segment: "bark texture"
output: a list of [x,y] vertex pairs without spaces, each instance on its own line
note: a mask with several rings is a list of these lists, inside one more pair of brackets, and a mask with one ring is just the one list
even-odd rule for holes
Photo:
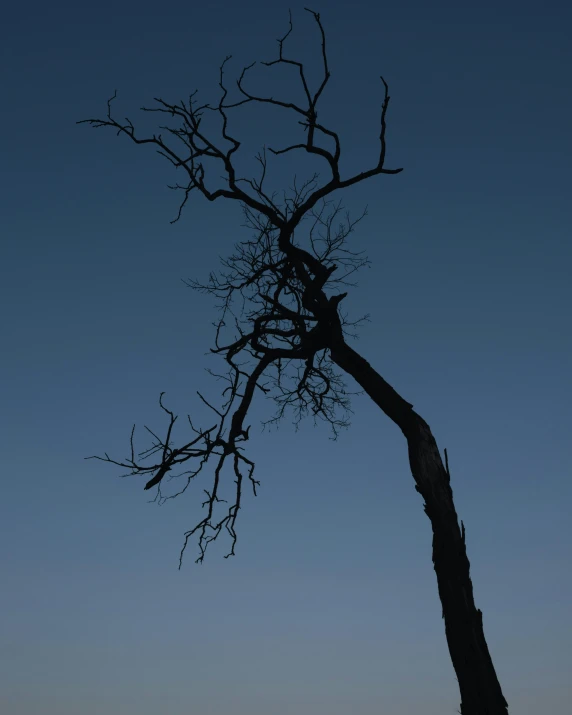
[[424,499],[424,509],[430,520],[433,534],[432,557],[437,579],[448,646],[454,669],[459,683],[462,715],[508,715],[508,705],[504,697],[491,659],[483,631],[482,612],[475,606],[468,558],[466,550],[464,525],[459,526],[450,485],[450,474],[443,464],[436,442],[427,423],[413,410],[413,406],[402,398],[372,367],[339,336],[330,349],[332,360],[343,370],[354,378],[369,396],[402,431],[407,441],[410,465],[416,489]]

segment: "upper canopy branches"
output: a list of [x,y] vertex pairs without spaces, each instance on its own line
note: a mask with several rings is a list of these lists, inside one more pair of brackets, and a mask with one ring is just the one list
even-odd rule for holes
[[[158,152],[187,175],[187,182],[170,187],[184,191],[184,197],[175,221],[179,219],[191,192],[197,190],[210,201],[223,197],[238,200],[265,216],[278,228],[287,228],[290,235],[304,215],[314,207],[318,201],[335,191],[379,174],[397,174],[403,169],[386,169],[384,165],[386,150],[386,114],[390,98],[387,82],[381,77],[384,88],[380,125],[380,149],[376,165],[352,176],[341,178],[339,166],[341,148],[338,134],[318,122],[317,105],[330,78],[326,49],[325,33],[318,13],[306,9],[313,17],[320,31],[323,68],[323,78],[315,93],[311,92],[302,63],[284,57],[284,43],[292,31],[291,13],[288,32],[279,41],[279,57],[273,61],[261,63],[269,67],[279,64],[293,65],[298,70],[306,101],[306,107],[271,97],[258,96],[245,88],[246,74],[256,63],[245,66],[235,84],[243,99],[233,103],[225,103],[228,93],[224,80],[224,69],[231,56],[227,56],[221,65],[219,83],[222,93],[217,105],[197,105],[195,98],[197,91],[191,93],[187,102],[182,100],[176,105],[155,97],[158,107],[142,107],[142,111],[163,113],[179,120],[177,127],[159,126],[176,141],[170,141],[159,133],[147,138],[139,138],[132,123],[127,117],[122,124],[111,115],[111,102],[118,96],[116,91],[109,101],[106,119],[84,119],[77,123],[88,123],[97,128],[108,126],[115,128],[119,134],[125,134],[138,144],[155,144]],[[329,181],[306,195],[299,205],[280,208],[264,190],[267,161],[265,151],[257,157],[261,165],[261,177],[257,180],[237,177],[232,158],[242,143],[229,133],[229,110],[248,103],[266,103],[294,111],[303,118],[298,122],[306,133],[305,141],[279,149],[269,149],[275,156],[296,150],[302,150],[322,157],[328,164],[332,176]],[[201,128],[201,123],[205,111],[217,112],[222,117],[222,138],[232,146],[225,150]],[[214,190],[206,188],[203,157],[219,161],[224,171],[226,185]],[[316,142],[321,134],[334,140],[335,148],[333,153]],[[246,189],[238,184],[245,184],[250,188]]]

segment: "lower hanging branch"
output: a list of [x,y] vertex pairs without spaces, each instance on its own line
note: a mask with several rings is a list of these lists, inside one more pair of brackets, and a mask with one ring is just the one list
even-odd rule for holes
[[[250,481],[255,495],[260,482],[254,479],[255,464],[242,453],[240,444],[248,439],[248,428],[244,429],[241,420],[236,420],[234,413],[229,435],[225,438],[225,429],[230,410],[238,393],[239,381],[232,381],[233,392],[223,411],[217,410],[204,400],[219,416],[219,423],[205,430],[196,429],[188,416],[190,426],[196,437],[177,449],[171,446],[172,429],[178,417],[163,405],[163,392],[159,399],[160,406],[170,419],[165,438],[161,438],[145,426],[154,439],[151,447],[135,455],[134,440],[135,424],[132,429],[130,441],[132,456],[123,461],[113,460],[106,452],[105,457],[97,456],[88,457],[108,462],[130,470],[121,477],[136,475],[154,475],[144,486],[145,491],[157,486],[157,494],[153,500],[161,504],[182,494],[211,458],[217,458],[212,489],[204,491],[208,497],[201,506],[207,507],[208,513],[195,527],[186,533],[179,561],[179,569],[182,564],[183,555],[191,536],[198,532],[200,554],[195,563],[202,563],[209,543],[217,538],[224,526],[232,538],[231,550],[225,557],[234,555],[237,538],[235,524],[241,504],[243,481],[246,476]],[[234,503],[230,506],[226,515],[217,522],[214,517],[215,503],[227,501],[220,498],[221,474],[224,465],[228,457],[232,457],[236,485]],[[167,475],[169,480],[176,478],[184,478],[184,485],[177,492],[164,496],[161,489],[163,481]],[[177,474],[171,473],[176,467],[192,461],[196,465]],[[150,464],[142,462],[159,453],[160,459]],[[248,394],[246,389],[240,401]]]

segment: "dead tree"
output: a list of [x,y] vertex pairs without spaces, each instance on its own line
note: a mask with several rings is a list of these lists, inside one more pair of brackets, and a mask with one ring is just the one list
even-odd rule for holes
[[[222,302],[213,351],[225,360],[227,373],[216,375],[226,381],[221,407],[216,407],[199,394],[214,414],[214,426],[201,430],[188,418],[193,437],[176,448],[172,444],[172,431],[177,417],[159,401],[170,421],[164,438],[148,430],[154,439],[150,448],[136,455],[131,432],[131,457],[123,461],[97,457],[147,477],[145,489],[156,487],[159,502],[182,494],[208,463],[214,463],[214,480],[203,505],[207,510],[205,517],[185,534],[179,566],[189,539],[197,533],[201,563],[209,543],[218,537],[224,527],[232,539],[229,556],[235,554],[237,518],[246,478],[256,494],[255,463],[243,453],[249,437],[248,412],[257,391],[273,397],[278,406],[276,421],[291,406],[298,420],[307,414],[328,421],[334,430],[346,423],[350,397],[338,370],[349,375],[398,427],[406,438],[411,472],[433,530],[433,559],[449,651],[460,687],[462,715],[507,715],[507,705],[497,678],[484,635],[481,611],[475,607],[463,522],[459,525],[452,494],[446,450],[444,464],[429,425],[346,340],[351,325],[339,309],[347,294],[348,276],[368,260],[347,248],[346,239],[358,221],[333,226],[342,206],[327,200],[331,193],[379,175],[394,175],[403,170],[385,168],[388,85],[381,76],[384,93],[381,105],[379,154],[370,169],[342,178],[339,166],[341,150],[338,133],[318,122],[317,104],[330,78],[324,30],[318,13],[309,10],[320,32],[323,79],[315,91],[310,90],[302,63],[285,57],[284,46],[293,24],[279,43],[279,57],[263,65],[289,64],[299,75],[307,106],[254,94],[246,86],[247,73],[254,65],[245,66],[236,83],[240,99],[230,103],[223,76],[228,56],[220,66],[220,99],[217,105],[197,105],[195,94],[175,105],[156,98],[157,107],[142,110],[166,115],[177,122],[175,126],[160,126],[164,133],[141,139],[129,119],[119,123],[112,115],[110,98],[106,118],[82,120],[97,128],[110,127],[138,144],[151,144],[185,176],[185,182],[171,187],[184,193],[175,222],[179,217],[193,191],[212,201],[227,199],[239,202],[255,237],[238,243],[219,274],[212,273],[207,284],[191,283],[194,288],[209,292]],[[257,156],[262,171],[259,179],[238,178],[232,160],[242,144],[230,133],[228,111],[249,103],[269,104],[296,113],[305,135],[298,144],[269,150],[275,157],[290,152],[305,152],[326,163],[331,179],[320,184],[315,174],[280,204],[264,188],[267,161],[266,150]],[[236,484],[234,503],[216,518],[224,468],[229,459]],[[216,162],[224,172],[224,184],[216,189],[207,188],[204,161]],[[218,114],[223,136],[215,142],[202,125],[202,118],[209,112]],[[183,486],[167,497],[161,490],[167,474],[181,478]],[[233,338],[223,338],[230,326],[233,330]]]

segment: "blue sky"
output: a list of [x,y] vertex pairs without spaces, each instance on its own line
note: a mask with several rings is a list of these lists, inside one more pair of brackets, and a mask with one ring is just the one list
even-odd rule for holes
[[[166,425],[156,400],[163,390],[168,407],[203,424],[210,419],[195,390],[216,398],[218,387],[206,374],[216,312],[210,298],[188,290],[180,279],[205,279],[236,241],[248,237],[237,206],[193,198],[180,222],[172,226],[179,198],[165,187],[175,179],[169,165],[151,150],[75,121],[105,114],[106,101],[117,87],[116,113],[146,130],[156,118],[137,111],[157,96],[176,102],[197,87],[205,102],[217,100],[218,66],[231,53],[229,76],[254,60],[273,60],[288,20],[287,5],[250,0],[196,5],[178,0],[162,4],[103,1],[99,3],[11,4],[0,32],[4,66],[0,143],[2,180],[3,465],[0,708],[5,715],[188,715],[239,715],[454,714],[460,699],[446,644],[432,563],[430,527],[408,468],[406,446],[400,431],[364,396],[353,399],[353,425],[333,443],[326,428],[304,423],[297,434],[287,420],[278,430],[262,433],[259,422],[272,414],[272,405],[260,400],[253,408],[250,452],[262,483],[256,499],[247,491],[238,524],[237,556],[224,561],[228,540],[212,546],[203,565],[195,565],[196,543],[191,543],[181,572],[177,568],[183,532],[198,521],[210,472],[185,495],[158,508],[137,478],[85,457],[97,453],[126,457],[132,422],[160,430]],[[457,509],[465,524],[477,606],[484,612],[485,634],[511,713],[566,712],[570,705],[571,618],[570,443],[570,186],[571,132],[569,7],[557,2],[378,3],[358,1],[317,5],[326,31],[332,75],[319,117],[342,135],[343,172],[370,166],[376,158],[382,73],[390,85],[387,167],[404,166],[402,174],[375,178],[340,195],[353,217],[369,209],[350,241],[373,261],[344,303],[351,316],[371,313],[355,346],[431,425],[440,448],[447,448]],[[275,146],[299,135],[294,115],[236,110],[231,126],[244,142],[238,165],[246,177],[257,169],[252,157],[265,143]],[[294,30],[287,53],[308,62],[310,80],[320,76],[317,29],[301,3],[292,3]],[[299,89],[291,72],[253,72],[251,87],[294,98]],[[274,160],[270,177],[277,189],[290,187],[294,174],[325,167],[286,158]]]

